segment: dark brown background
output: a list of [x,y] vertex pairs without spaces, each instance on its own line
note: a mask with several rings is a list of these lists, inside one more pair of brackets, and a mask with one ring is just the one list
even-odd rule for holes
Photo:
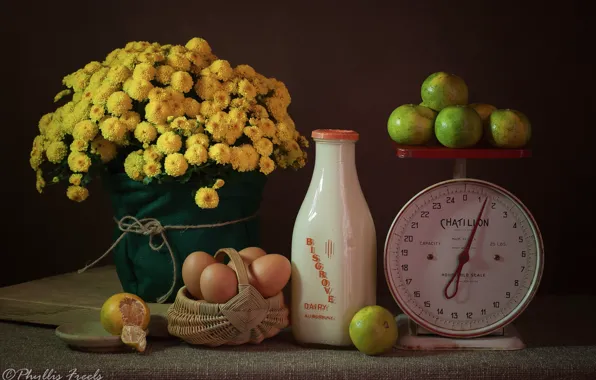
[[[385,127],[389,113],[400,104],[420,102],[420,83],[434,71],[448,71],[464,77],[470,89],[470,102],[489,102],[501,108],[515,108],[527,114],[533,124],[532,159],[468,162],[468,175],[493,182],[512,191],[531,209],[542,230],[547,255],[541,293],[596,293],[593,268],[596,264],[593,236],[594,193],[588,182],[594,178],[592,153],[594,61],[587,57],[593,44],[587,37],[588,2],[567,1],[548,6],[544,2],[492,1],[371,1],[354,4],[345,2],[165,1],[19,2],[4,7],[2,61],[3,105],[2,142],[3,242],[0,286],[78,269],[102,253],[112,242],[112,216],[107,196],[94,184],[91,198],[79,205],[68,200],[60,187],[39,196],[35,189],[35,177],[27,161],[40,116],[53,110],[52,98],[61,88],[61,78],[92,60],[101,60],[112,50],[134,40],[181,44],[196,36],[206,38],[217,55],[235,65],[247,62],[264,75],[285,81],[293,99],[289,110],[301,132],[308,136],[316,128],[351,128],[362,135],[357,147],[357,165],[360,181],[376,223],[380,256],[389,225],[403,204],[420,189],[451,176],[452,161],[404,160],[396,158]],[[293,222],[308,186],[314,162],[314,151],[311,147],[309,166],[298,172],[276,172],[267,185],[262,212],[263,249],[289,255]],[[381,271],[378,280],[380,292],[386,295],[386,283]]]

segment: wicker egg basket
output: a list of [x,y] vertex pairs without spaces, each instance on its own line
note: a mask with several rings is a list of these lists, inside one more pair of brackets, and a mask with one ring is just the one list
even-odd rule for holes
[[168,330],[171,335],[178,337],[190,344],[203,345],[214,347],[224,345],[238,345],[248,343],[259,344],[265,339],[273,336],[289,325],[289,311],[284,302],[283,296],[281,292],[269,298],[264,298],[248,281],[248,275],[243,261],[237,251],[231,248],[225,248],[217,251],[214,258],[222,263],[226,254],[235,265],[238,281],[238,294],[227,302],[222,304],[209,303],[203,300],[195,300],[189,297],[189,293],[184,285],[178,292],[175,301],[167,310]]

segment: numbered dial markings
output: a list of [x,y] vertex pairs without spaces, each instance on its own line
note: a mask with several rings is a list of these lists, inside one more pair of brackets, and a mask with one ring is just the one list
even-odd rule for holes
[[[512,321],[531,299],[539,282],[542,270],[542,241],[537,227],[532,217],[519,200],[506,190],[484,181],[466,179],[446,181],[424,190],[406,204],[394,221],[387,238],[385,250],[385,265],[387,281],[393,296],[403,310],[420,325],[441,335],[468,337],[484,335]],[[465,248],[485,198],[487,201],[469,250],[469,260],[462,267],[458,277],[458,257]],[[458,280],[456,296],[448,300],[444,293],[445,288],[455,274],[454,280],[448,288],[450,294],[454,293]]]

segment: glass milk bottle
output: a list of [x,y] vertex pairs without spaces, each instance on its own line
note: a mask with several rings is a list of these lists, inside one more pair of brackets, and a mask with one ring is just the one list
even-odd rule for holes
[[376,304],[376,235],[373,219],[360,186],[355,163],[355,147],[360,135],[354,131],[326,129],[313,131],[312,136],[316,144],[314,170],[308,190],[295,221],[292,240],[291,260],[292,264],[291,295],[291,328],[295,339],[302,344],[345,346],[353,345],[349,336],[349,324],[354,314],[363,307]]

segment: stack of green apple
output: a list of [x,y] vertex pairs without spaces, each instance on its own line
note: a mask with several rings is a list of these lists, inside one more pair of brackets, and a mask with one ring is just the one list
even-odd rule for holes
[[392,140],[403,145],[430,145],[437,141],[442,145],[449,148],[468,148],[487,144],[495,148],[521,148],[527,145],[531,137],[531,125],[528,119],[522,112],[508,108],[499,109],[493,105],[485,103],[474,103],[468,104],[468,86],[461,77],[447,72],[437,72],[428,76],[423,82],[421,88],[422,103],[418,104],[405,104],[398,107],[392,112],[388,120],[388,131]]

